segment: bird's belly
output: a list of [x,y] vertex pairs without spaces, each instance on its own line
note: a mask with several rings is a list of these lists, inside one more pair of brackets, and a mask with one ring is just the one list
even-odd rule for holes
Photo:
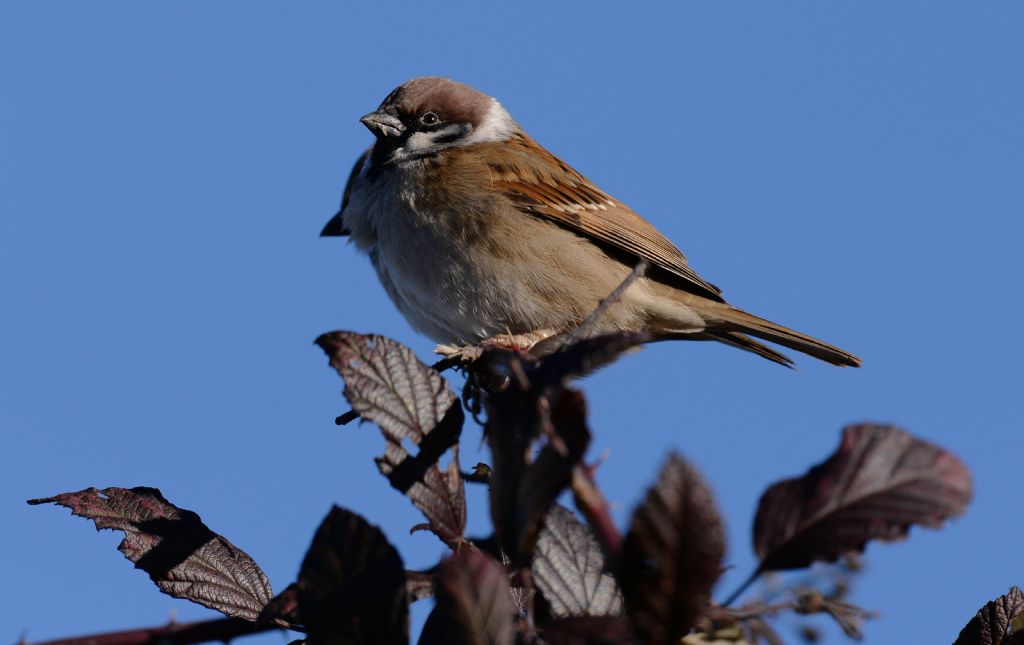
[[413,327],[440,343],[471,343],[502,333],[523,333],[537,329],[551,322],[552,316],[532,292],[523,286],[523,267],[514,263],[498,263],[489,258],[480,259],[474,250],[447,239],[437,239],[428,228],[409,232],[401,244],[393,244],[381,239],[373,256],[379,277],[396,305]]
[[[404,316],[417,329],[441,343],[471,343],[503,333],[520,334],[542,330],[560,332],[577,325],[627,275],[629,268],[610,261],[598,248],[578,236],[539,219],[512,210],[478,214],[481,221],[467,222],[465,215],[456,220],[447,213],[422,213],[403,218],[378,231],[377,245],[371,254],[382,283]],[[629,327],[629,310],[622,308],[607,321],[617,328]]]

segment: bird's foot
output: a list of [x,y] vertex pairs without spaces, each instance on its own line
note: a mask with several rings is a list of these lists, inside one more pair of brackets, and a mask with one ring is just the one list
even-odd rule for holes
[[553,336],[555,332],[551,330],[539,330],[521,334],[499,334],[487,339],[481,341],[480,346],[484,348],[493,347],[508,349],[521,352],[528,352],[541,342]]
[[443,357],[444,361],[453,365],[467,365],[478,359],[483,354],[483,347],[476,345],[459,345],[439,344],[434,348],[434,353]]
[[451,363],[465,366],[479,359],[485,350],[491,348],[501,348],[523,353],[529,353],[532,348],[555,334],[553,330],[539,330],[521,334],[499,334],[483,340],[475,345],[453,345],[443,344],[436,347],[434,352]]

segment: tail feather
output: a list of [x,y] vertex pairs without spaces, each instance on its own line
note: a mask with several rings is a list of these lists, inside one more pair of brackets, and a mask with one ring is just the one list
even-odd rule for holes
[[793,368],[794,364],[793,360],[787,356],[738,332],[721,332],[709,334],[710,338],[729,345],[755,354],[786,367]]
[[[753,342],[741,334],[747,334],[796,350],[837,366],[861,367],[861,358],[832,345],[754,315],[726,304],[713,303],[717,305],[712,312],[709,328],[705,333],[716,336],[720,340],[763,355],[760,351],[743,346],[742,341],[735,343],[737,337]],[[725,340],[722,336],[727,336],[730,340]]]
[[794,361],[787,356],[738,332],[716,330],[703,332],[686,332],[666,331],[654,333],[654,340],[659,341],[677,340],[698,341],[714,341],[723,343],[742,350],[750,352],[785,367],[794,368]]

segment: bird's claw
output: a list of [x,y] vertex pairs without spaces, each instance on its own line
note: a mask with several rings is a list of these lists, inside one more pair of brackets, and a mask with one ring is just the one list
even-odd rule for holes
[[468,365],[481,357],[484,348],[478,345],[455,345],[439,344],[434,348],[434,353],[441,356],[447,361],[460,365]]
[[475,345],[462,345],[440,344],[433,351],[448,361],[463,365],[467,365],[479,359],[486,349],[495,348],[506,349],[521,353],[527,353],[539,343],[553,336],[555,332],[546,330],[542,330],[520,334],[499,334],[483,340]]

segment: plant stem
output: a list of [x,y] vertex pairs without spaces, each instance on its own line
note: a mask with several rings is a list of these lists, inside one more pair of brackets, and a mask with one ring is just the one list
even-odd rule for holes
[[759,567],[753,571],[735,591],[726,598],[726,599],[721,605],[727,607],[737,600],[742,593],[747,590],[751,584],[753,584],[762,573],[762,569]]
[[190,645],[203,642],[218,641],[225,643],[236,637],[281,629],[278,625],[270,624],[261,624],[236,618],[224,618],[211,620],[177,624],[171,623],[163,626],[104,633],[31,643],[22,642],[18,645]]

